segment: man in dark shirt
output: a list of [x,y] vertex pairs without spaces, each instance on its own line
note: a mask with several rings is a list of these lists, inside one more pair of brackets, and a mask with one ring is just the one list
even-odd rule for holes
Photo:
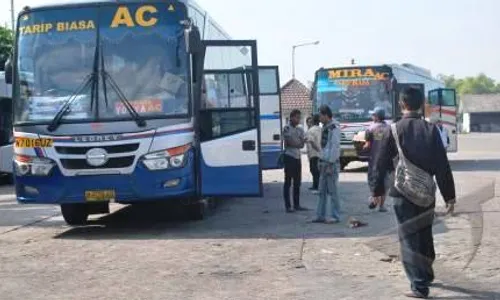
[[[305,144],[305,133],[301,126],[299,126],[301,119],[301,112],[298,110],[293,110],[290,114],[290,123],[285,126],[283,130],[283,135],[285,147],[284,156],[284,170],[285,174],[284,193],[285,208],[288,214],[297,211],[306,211],[308,209],[300,205],[300,189],[302,177],[301,176],[302,171],[301,164],[301,150]],[[290,198],[290,188],[292,185],[293,180],[293,208],[291,207]]]
[[[364,149],[370,151],[367,176],[368,176],[368,182],[370,182],[372,177],[374,160],[378,154],[380,150],[380,143],[384,136],[384,132],[386,131],[389,126],[385,121],[385,109],[381,107],[376,107],[372,112],[372,116],[373,122],[366,131],[366,143]],[[387,212],[387,211],[384,205],[385,201],[385,195],[383,195],[379,203],[378,202],[380,212]],[[386,177],[386,188],[389,188],[389,185],[392,180],[391,176],[393,169],[388,169]],[[372,202],[369,206],[370,209],[375,209],[377,206],[377,204]],[[373,185],[369,184],[371,193],[373,191]]]
[[[399,141],[404,154],[410,162],[435,177],[438,186],[446,204],[448,213],[453,213],[455,200],[455,189],[453,177],[445,149],[441,140],[439,131],[436,126],[425,121],[418,113],[424,102],[424,96],[420,90],[413,88],[407,88],[404,93],[400,103],[403,113],[403,118],[396,123]],[[398,223],[402,262],[406,273],[411,283],[411,292],[405,295],[414,298],[427,298],[429,294],[429,287],[435,278],[432,266],[435,258],[432,230],[434,215],[435,203],[428,207],[417,206],[411,199],[404,198],[392,184],[388,195],[393,197],[395,211]],[[385,192],[384,178],[393,165],[393,160],[398,154],[396,143],[392,135],[389,126],[384,133],[380,150],[374,161],[373,175],[371,179],[373,202],[378,203]]]

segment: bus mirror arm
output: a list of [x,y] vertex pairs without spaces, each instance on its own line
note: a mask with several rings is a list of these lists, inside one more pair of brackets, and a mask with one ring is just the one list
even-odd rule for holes
[[186,52],[192,54],[196,54],[200,53],[202,49],[201,36],[199,31],[197,27],[196,26],[192,26],[190,27],[185,29],[185,44]]
[[10,57],[6,62],[5,65],[5,80],[6,84],[12,84],[13,78],[13,68]]

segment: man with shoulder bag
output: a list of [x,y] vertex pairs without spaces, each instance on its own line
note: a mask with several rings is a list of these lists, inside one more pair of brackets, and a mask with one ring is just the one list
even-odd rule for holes
[[411,298],[429,298],[429,289],[434,279],[434,274],[432,266],[435,258],[432,229],[434,219],[435,207],[436,182],[446,204],[447,212],[453,214],[455,202],[455,191],[454,180],[445,149],[442,142],[440,133],[436,125],[426,122],[422,117],[419,112],[424,104],[424,97],[421,91],[410,87],[405,90],[400,100],[403,116],[401,120],[393,124],[384,132],[379,153],[375,158],[371,183],[374,187],[372,195],[372,202],[379,203],[385,192],[385,177],[388,171],[395,165],[394,179],[388,194],[393,198],[395,212],[398,223],[398,230],[401,247],[401,259],[407,276],[411,284],[411,291],[405,295]]

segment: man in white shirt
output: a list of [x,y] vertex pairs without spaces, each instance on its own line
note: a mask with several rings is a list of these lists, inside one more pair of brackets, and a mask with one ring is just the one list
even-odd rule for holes
[[315,194],[319,193],[318,189],[319,181],[320,174],[318,165],[321,154],[321,133],[320,120],[319,115],[315,115],[308,118],[307,121],[308,130],[306,134],[306,141],[308,160],[309,158],[310,169],[313,179],[313,184],[310,190]]

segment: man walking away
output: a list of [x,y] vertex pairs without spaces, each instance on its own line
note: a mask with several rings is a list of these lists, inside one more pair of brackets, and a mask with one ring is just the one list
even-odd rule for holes
[[[284,197],[286,212],[291,213],[295,211],[295,210],[300,211],[308,210],[300,206],[300,197],[301,175],[302,170],[301,167],[301,150],[305,144],[305,135],[304,131],[299,125],[301,118],[301,112],[298,110],[293,110],[290,115],[290,123],[284,127],[283,136],[285,145],[284,160],[285,181],[284,186]],[[290,198],[290,188],[292,184],[293,180],[293,208],[291,207]]]
[[441,138],[445,149],[447,149],[450,143],[449,135],[447,130],[444,126],[442,120],[439,118],[438,117],[437,123],[437,127],[440,133]]
[[[435,258],[432,229],[435,205],[435,195],[434,176],[444,200],[449,214],[453,214],[455,199],[455,189],[453,176],[438,128],[422,119],[418,112],[423,105],[424,97],[420,90],[413,88],[407,88],[404,93],[400,103],[403,113],[403,118],[395,124],[394,128],[386,130],[383,137],[380,150],[374,161],[373,180],[375,184],[373,195],[374,201],[378,202],[385,192],[385,176],[393,163],[393,159],[398,156],[400,162],[396,168],[395,177],[395,183],[388,194],[394,198],[394,207],[398,223],[402,262],[407,276],[411,283],[411,292],[405,295],[412,298],[427,298],[429,294],[429,287],[435,278],[432,266]],[[413,187],[420,187],[420,193]],[[415,196],[408,197],[402,194]],[[414,174],[420,175],[412,178]],[[406,177],[398,175],[411,175]],[[422,176],[428,173],[428,177]],[[406,165],[401,164],[402,160]]]
[[[368,173],[367,171],[368,183],[370,188],[370,192],[373,193],[375,185],[372,179],[373,177],[373,167],[374,159],[380,151],[380,144],[385,130],[389,127],[385,120],[385,110],[381,107],[376,107],[372,112],[372,117],[373,123],[369,127],[366,132],[366,140],[365,149],[369,149],[370,155],[368,165]],[[369,206],[370,209],[375,209],[379,204],[379,212],[385,212],[387,211],[384,205],[385,201],[385,193],[381,198],[380,203],[371,202]],[[385,180],[386,184],[386,189],[388,189],[391,181],[391,175],[394,168],[390,168],[387,175]]]
[[321,152],[321,129],[319,125],[320,121],[319,115],[315,115],[307,119],[308,131],[306,135],[307,147],[307,152],[309,160],[310,170],[311,174],[313,178],[313,183],[310,189],[314,194],[318,194],[319,175],[320,177],[318,165],[319,159]]
[[[320,172],[319,189],[319,196],[316,219],[313,220],[314,223],[326,223],[331,224],[340,222],[340,208],[338,186],[340,167],[339,156],[340,158],[340,140],[341,134],[339,124],[333,118],[332,110],[327,105],[322,105],[319,110],[320,114],[320,119],[323,124],[321,136],[321,144],[322,150],[319,165]],[[331,205],[330,215],[331,219],[326,219],[327,197],[330,197]]]

